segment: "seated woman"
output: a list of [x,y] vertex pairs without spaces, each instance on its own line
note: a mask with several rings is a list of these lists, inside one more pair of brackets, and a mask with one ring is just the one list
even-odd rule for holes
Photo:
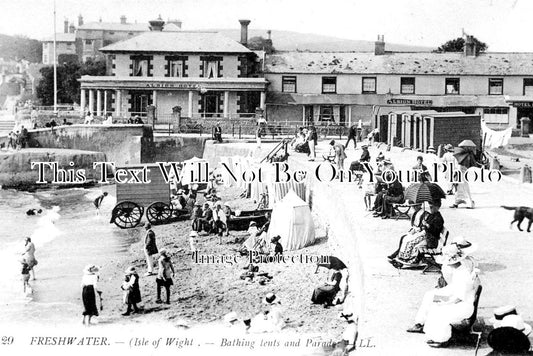
[[326,306],[332,306],[335,298],[340,289],[340,284],[342,277],[342,273],[335,270],[332,275],[329,281],[328,281],[323,285],[314,289],[311,300],[313,304],[323,304]]
[[432,249],[437,247],[440,235],[444,227],[444,221],[439,211],[441,204],[440,199],[430,203],[430,211],[421,220],[419,231],[407,235],[401,242],[397,255],[391,262],[396,267],[400,267],[411,264],[411,265],[420,263],[419,248],[423,246]]
[[441,263],[448,269],[447,286],[426,292],[415,318],[415,325],[406,331],[417,333],[425,333],[428,345],[432,347],[445,347],[452,336],[452,325],[461,322],[471,316],[474,311],[474,303],[476,296],[476,292],[481,283],[478,276],[479,270],[472,259],[468,257],[469,251],[460,249],[456,243],[443,248]]
[[387,257],[389,260],[389,262],[393,261],[398,255],[403,245],[409,240],[415,239],[414,235],[419,234],[422,230],[422,223],[429,212],[430,211],[429,207],[429,203],[425,202],[423,204],[414,208],[415,210],[411,218],[411,227],[407,233],[401,236],[397,250]]

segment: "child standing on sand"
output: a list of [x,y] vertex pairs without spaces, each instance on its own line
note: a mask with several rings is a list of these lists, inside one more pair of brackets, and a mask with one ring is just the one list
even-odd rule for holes
[[96,209],[96,214],[98,217],[99,213],[99,210],[103,200],[108,194],[109,193],[105,192],[104,193],[100,195],[94,200],[93,204],[95,205]]
[[23,293],[25,294],[29,294],[33,293],[32,289],[29,283],[30,276],[30,272],[31,268],[26,259],[27,258],[23,258],[21,262],[22,264],[22,270],[21,270],[23,285]]

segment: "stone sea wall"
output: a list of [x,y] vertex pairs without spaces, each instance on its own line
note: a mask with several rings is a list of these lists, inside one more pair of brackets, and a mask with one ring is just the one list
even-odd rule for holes
[[[37,167],[31,168],[31,162],[58,162],[58,167],[65,170],[74,169],[84,169],[86,177],[85,185],[93,183],[99,179],[100,171],[93,169],[93,162],[98,161],[106,161],[106,155],[100,152],[60,149],[45,149],[31,148],[18,151],[4,152],[0,152],[0,186],[4,189],[10,188],[24,190],[32,190],[38,188],[45,188],[67,186],[63,184],[40,184],[36,183],[39,179],[39,171]],[[47,167],[43,170],[45,180],[51,182],[53,178],[53,173],[51,169]],[[73,162],[72,167],[69,162]],[[82,184],[76,183],[76,185],[84,185]]]

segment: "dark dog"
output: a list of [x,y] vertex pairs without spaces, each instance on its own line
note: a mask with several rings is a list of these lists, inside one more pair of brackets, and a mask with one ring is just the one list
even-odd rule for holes
[[527,232],[530,232],[531,225],[533,224],[533,208],[522,206],[518,207],[500,206],[503,208],[509,210],[514,210],[514,218],[510,225],[511,228],[514,222],[518,222],[517,226],[520,231],[522,231],[521,226],[522,221],[526,218],[529,220],[528,223]]

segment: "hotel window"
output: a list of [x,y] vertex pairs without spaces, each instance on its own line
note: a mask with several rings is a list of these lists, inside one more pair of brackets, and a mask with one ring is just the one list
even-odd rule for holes
[[415,78],[413,77],[403,77],[401,78],[400,89],[400,93],[403,94],[415,94]]
[[503,78],[489,78],[489,95],[503,95]]
[[172,60],[168,60],[168,77],[184,77],[184,70],[185,66],[184,64],[184,60],[180,59],[174,59]]
[[320,115],[319,120],[322,121],[334,121],[334,119],[333,106],[329,105],[321,105],[320,108]]
[[296,77],[294,76],[283,76],[282,79],[282,92],[292,93],[296,93],[297,89],[296,88]]
[[377,85],[376,84],[376,77],[363,77],[362,80],[362,93],[365,94],[375,94]]
[[509,122],[508,111],[509,109],[505,107],[499,107],[501,108],[495,107],[497,108],[484,108],[483,111],[483,119],[484,119],[486,123],[495,123],[508,124]]
[[523,95],[528,96],[533,96],[533,78],[525,78],[523,82]]
[[336,93],[336,77],[323,77],[322,80],[322,93]]
[[458,95],[460,92],[460,79],[458,78],[446,78],[445,81],[445,94],[450,95]]
[[216,78],[220,77],[219,74],[219,61],[217,60],[205,60],[207,61],[203,61],[203,77],[208,78]]
[[132,76],[145,77],[150,76],[149,73],[149,59],[145,57],[140,57],[138,58],[133,58],[132,61]]
[[86,41],[85,39],[85,44],[88,45],[92,45],[93,41],[89,39],[87,39]]

